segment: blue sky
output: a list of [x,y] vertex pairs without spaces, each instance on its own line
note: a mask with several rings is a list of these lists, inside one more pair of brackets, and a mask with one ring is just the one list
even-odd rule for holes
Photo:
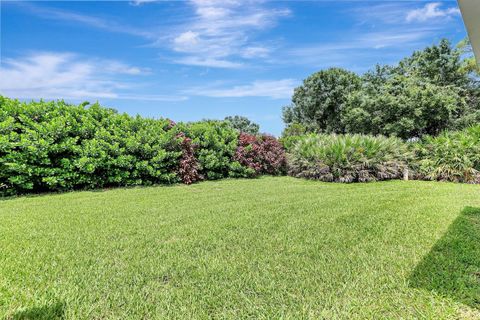
[[26,99],[64,99],[71,102],[96,101],[124,112],[153,117],[167,117],[177,121],[191,121],[205,118],[220,119],[228,115],[244,115],[260,124],[262,131],[278,135],[282,132],[281,108],[289,103],[294,88],[313,72],[330,67],[343,67],[362,74],[377,63],[394,63],[414,50],[430,45],[445,37],[455,43],[467,36],[456,1],[277,1],[222,0],[144,1],[31,1],[1,1],[1,42],[0,93],[13,98]]

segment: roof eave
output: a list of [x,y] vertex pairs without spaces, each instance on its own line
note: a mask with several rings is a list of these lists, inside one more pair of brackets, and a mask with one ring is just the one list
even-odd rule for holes
[[480,64],[480,0],[458,0],[459,5],[462,15],[468,34],[478,64]]

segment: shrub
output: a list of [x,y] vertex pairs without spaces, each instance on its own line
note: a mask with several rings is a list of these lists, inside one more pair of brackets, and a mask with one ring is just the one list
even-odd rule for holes
[[255,175],[264,174],[277,175],[282,173],[285,171],[286,163],[286,159],[284,150],[279,142],[274,137],[266,135],[258,136],[250,135],[242,132],[239,137],[237,149],[233,159],[238,162],[243,166],[251,169]]
[[409,154],[405,144],[399,139],[380,136],[350,135],[318,135],[311,134],[302,137],[296,144],[291,151],[288,158],[289,174],[293,176],[332,182],[363,182],[401,178],[406,167]]
[[476,126],[457,132],[446,132],[436,137],[427,136],[420,141],[413,144],[413,149],[416,157],[416,161],[414,166],[416,178],[420,179],[472,183],[480,183],[480,126]]
[[27,103],[0,97],[0,182],[2,194],[64,190],[83,188],[99,188],[103,187],[161,183],[173,183],[179,181],[176,171],[181,154],[180,142],[175,133],[169,129],[169,121],[161,119],[157,120],[118,114],[115,110],[103,108],[96,104],[89,106],[85,103],[77,106],[69,105],[62,101],[50,102],[43,101]]
[[259,146],[259,154],[258,158],[262,166],[260,173],[263,174],[278,175],[284,173],[286,170],[286,157],[285,152],[281,144],[273,137],[269,135],[261,135],[258,142]]
[[279,140],[282,145],[287,152],[301,139],[301,137],[307,133],[307,128],[301,124],[297,123],[292,123],[287,126],[282,133],[282,135],[280,139]]
[[195,157],[195,147],[192,143],[191,139],[186,137],[183,133],[176,135],[182,139],[181,146],[182,152],[182,156],[179,163],[178,174],[183,183],[187,184],[191,184],[202,179],[198,171],[199,169],[199,165],[197,160]]
[[240,133],[238,140],[238,146],[236,151],[232,159],[242,167],[249,170],[242,170],[235,164],[232,171],[235,172],[230,176],[235,177],[251,177],[255,176],[259,174],[262,168],[262,166],[258,158],[258,153],[259,149],[257,136],[245,133]]
[[224,121],[207,120],[180,125],[177,125],[178,129],[184,132],[186,136],[190,138],[197,147],[195,151],[195,155],[199,163],[199,173],[209,180],[225,178],[229,176],[231,160],[236,151],[238,138],[238,131],[231,127],[229,122]]

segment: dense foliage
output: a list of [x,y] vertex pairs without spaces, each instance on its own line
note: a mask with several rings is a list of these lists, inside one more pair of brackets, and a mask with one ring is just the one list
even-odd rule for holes
[[292,106],[285,107],[283,111],[284,121],[289,125],[295,123],[300,123],[306,127],[311,131],[326,132],[342,132],[340,117],[343,106],[350,92],[358,90],[361,84],[360,77],[352,72],[337,68],[332,68],[327,70],[323,70],[316,73],[304,80],[303,85],[295,89],[292,99]]
[[380,87],[372,80],[364,79],[364,90],[355,92],[350,95],[343,111],[341,121],[345,131],[366,134],[396,136],[405,139],[427,135],[437,135],[443,130],[455,128],[457,121],[461,121],[458,116],[464,113],[467,106],[460,89],[454,86],[443,87],[414,78],[398,75],[394,75],[386,80]]
[[246,117],[237,115],[235,116],[229,116],[224,119],[224,120],[230,122],[231,126],[237,130],[242,133],[245,133],[253,135],[259,134],[259,132],[260,126],[256,123],[253,122]]
[[480,183],[480,126],[476,126],[457,132],[445,132],[436,137],[427,136],[419,142],[413,145],[417,161],[412,164],[414,170],[418,179],[422,179],[459,182],[472,183]]
[[[233,159],[238,147],[238,131],[225,121],[205,121],[183,124],[176,124],[166,119],[151,119],[120,114],[114,110],[101,107],[97,104],[68,105],[62,101],[54,102],[35,102],[25,103],[0,96],[0,194],[6,195],[22,193],[108,187],[113,186],[125,186],[183,182],[188,184],[203,179],[217,179],[232,176],[252,176],[247,174],[251,169]],[[269,168],[277,168],[278,159],[273,157],[264,157],[261,161],[272,161]],[[261,170],[261,173],[277,174],[275,170]]]
[[68,105],[63,102],[37,102],[25,103],[0,97],[0,182],[2,193],[11,194],[32,191],[62,190],[120,185],[147,185],[155,183],[172,183],[178,181],[176,167],[181,153],[176,133],[169,129],[169,121],[146,119],[119,114],[115,110],[103,108],[96,104],[89,107],[83,105],[75,106]]
[[241,133],[239,139],[238,147],[236,152],[234,158],[237,161],[243,166],[251,169],[251,174],[259,175],[260,174],[267,174],[273,175],[285,172],[284,171],[286,166],[286,158],[284,150],[279,142],[274,137],[266,135],[258,136],[250,135],[245,133]]
[[192,140],[184,135],[184,133],[181,133],[176,136],[182,138],[181,147],[182,151],[182,155],[179,163],[178,174],[182,182],[186,184],[191,184],[204,178],[199,174],[199,165],[198,161],[195,156],[195,146],[192,142]]
[[446,131],[436,136],[427,135],[418,141],[406,142],[393,137],[350,134],[340,135],[311,134],[295,136],[296,141],[288,150],[288,173],[293,176],[325,181],[344,182],[363,182],[390,179],[401,179],[408,172],[409,179],[445,181],[467,183],[480,183],[480,125],[470,127],[460,131]]
[[207,120],[204,121],[178,125],[179,129],[192,139],[192,142],[197,146],[196,153],[200,166],[199,168],[200,172],[205,178],[210,180],[228,177],[232,165],[231,160],[237,148],[238,136],[238,132],[229,125],[229,123],[223,121]]
[[479,122],[480,118],[480,85],[477,68],[473,65],[467,44],[454,49],[447,40],[443,40],[438,44],[414,53],[394,66],[378,66],[360,77],[348,71],[336,68],[320,71],[307,78],[301,86],[295,90],[292,100],[292,105],[284,108],[284,120],[288,127],[301,123],[309,132],[324,133],[354,133],[395,136],[405,139],[427,135],[437,135],[446,130],[455,130],[464,128]]
[[332,182],[365,182],[401,178],[408,165],[409,153],[405,145],[401,140],[392,137],[357,135],[338,135],[310,134],[302,137],[291,150],[289,156],[289,174],[293,176]]
[[464,58],[462,64],[463,72],[465,72],[471,74],[475,76],[480,77],[480,67],[478,63],[476,61],[475,57],[473,53],[473,49],[470,42],[468,38],[467,38],[463,40],[457,45],[457,49],[459,50],[460,54],[464,56]]

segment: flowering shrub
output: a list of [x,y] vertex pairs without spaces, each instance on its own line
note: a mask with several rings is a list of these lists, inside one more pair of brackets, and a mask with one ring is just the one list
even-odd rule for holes
[[252,175],[257,175],[261,170],[261,164],[258,158],[258,153],[259,149],[256,136],[244,133],[240,133],[238,142],[238,146],[233,159],[243,166],[253,170],[250,171]]
[[[236,159],[239,134],[227,121],[205,121],[177,124],[167,119],[150,119],[137,116],[133,117],[95,104],[70,105],[62,101],[47,102],[43,101],[26,103],[0,96],[0,195],[12,195],[24,193],[139,185],[166,184],[181,182],[188,184],[204,179],[218,179],[226,177],[250,177],[263,173],[276,174],[284,162],[283,151],[273,137],[253,138],[250,148],[244,141],[245,150],[253,148],[253,154],[248,154],[242,163]],[[251,161],[246,159],[252,156]]]
[[198,171],[199,169],[199,165],[197,160],[195,156],[194,146],[191,139],[187,137],[182,133],[181,133],[176,136],[182,139],[181,146],[182,151],[182,155],[179,164],[178,174],[183,183],[187,184],[191,184],[202,179]]
[[233,159],[238,162],[243,166],[252,169],[255,175],[266,174],[276,175],[284,172],[286,165],[286,159],[284,150],[279,142],[274,137],[266,135],[263,135],[259,137],[245,133],[240,133],[238,142],[238,146]]
[[286,157],[285,152],[281,144],[274,137],[267,135],[262,135],[259,140],[259,147],[260,145],[259,156],[260,162],[262,166],[261,174],[268,174],[275,175],[284,173],[286,170]]

